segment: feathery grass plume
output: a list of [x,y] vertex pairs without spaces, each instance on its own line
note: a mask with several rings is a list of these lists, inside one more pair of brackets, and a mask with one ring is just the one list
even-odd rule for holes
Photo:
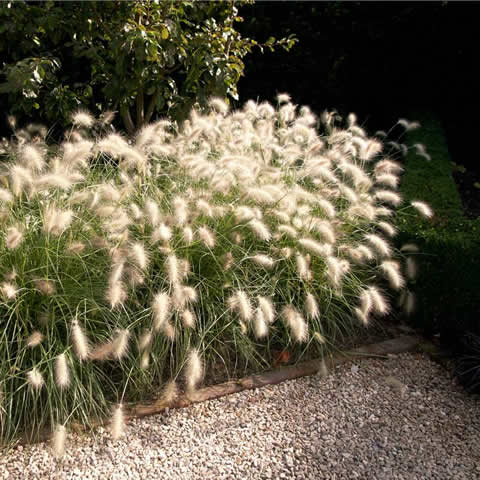
[[296,229],[289,225],[286,225],[282,224],[277,227],[277,232],[282,233],[280,234],[285,234],[291,238],[297,238],[298,234]]
[[179,282],[179,263],[177,258],[175,254],[170,254],[172,255],[168,255],[165,261],[166,268],[168,279],[171,285],[177,285]]
[[242,320],[247,321],[247,322],[251,320],[253,315],[252,308],[250,300],[245,292],[241,290],[237,290],[234,294],[229,297],[226,302],[229,310],[237,312]]
[[298,244],[308,251],[316,255],[321,256],[328,256],[332,254],[332,246],[329,244],[321,244],[314,240],[310,238],[302,238],[298,240]]
[[29,348],[33,348],[37,346],[43,341],[44,337],[42,333],[38,331],[34,331],[28,338],[27,341],[27,345]]
[[290,329],[293,336],[296,341],[301,342],[305,342],[308,338],[308,328],[307,324],[303,318],[295,308],[292,304],[284,306],[281,312],[281,316],[284,321],[286,325]]
[[404,286],[405,282],[400,272],[400,265],[396,261],[388,260],[390,261],[385,261],[380,265],[380,269],[385,273],[390,283],[391,287],[397,290]]
[[72,242],[66,247],[66,251],[69,253],[74,254],[78,254],[82,253],[85,249],[85,244],[84,244],[80,242]]
[[257,219],[251,219],[247,224],[254,234],[261,240],[266,241],[268,242],[271,238],[271,234],[267,227],[266,227],[264,223]]
[[354,311],[354,313],[364,326],[368,326],[370,322],[369,315],[369,313],[362,311],[363,310],[355,306]]
[[415,150],[416,148],[416,153],[418,156],[422,156],[424,158],[428,161],[431,161],[431,157],[426,151],[426,149],[424,145],[419,143],[415,144],[414,143]]
[[182,229],[183,240],[186,245],[190,245],[193,242],[194,236],[192,228],[188,226],[187,226]]
[[179,393],[177,385],[175,381],[173,380],[168,381],[162,391],[160,404],[167,406],[173,404],[178,397]]
[[152,226],[155,227],[160,223],[161,217],[160,211],[158,205],[155,201],[151,199],[147,199],[145,203],[145,210],[149,221]]
[[52,439],[52,448],[54,455],[57,459],[63,457],[65,453],[66,434],[66,430],[64,425],[57,425],[54,433]]
[[420,123],[415,121],[411,122],[410,122],[406,119],[400,118],[397,123],[398,124],[404,127],[406,131],[407,131],[413,130],[418,128],[421,126]]
[[28,372],[27,373],[27,381],[32,389],[36,390],[40,390],[44,384],[44,379],[40,371],[35,367],[33,369]]
[[145,330],[140,337],[138,342],[139,350],[142,351],[146,350],[152,343],[153,338],[153,334],[151,330]]
[[209,203],[206,200],[202,199],[198,199],[195,205],[196,209],[202,214],[208,217],[213,217],[213,210]]
[[198,229],[198,234],[200,238],[200,239],[207,247],[211,249],[215,246],[215,237],[213,233],[208,227],[204,226],[203,226]]
[[156,333],[166,325],[171,314],[171,300],[167,292],[161,292],[156,294],[154,298],[152,303],[153,319],[153,328]]
[[52,280],[39,279],[35,279],[34,282],[36,289],[43,294],[47,296],[50,296],[56,293],[56,289],[55,284]]
[[185,377],[187,392],[191,393],[195,390],[197,386],[202,379],[204,374],[202,362],[199,353],[197,349],[191,349],[188,355],[185,368]]
[[295,257],[296,263],[296,267],[298,275],[301,279],[308,280],[310,279],[311,275],[311,274],[306,257],[299,253],[297,253]]
[[419,250],[418,246],[414,244],[404,244],[401,248],[400,250],[403,252],[414,253],[418,252]]
[[389,173],[378,173],[380,174],[376,174],[376,178],[375,179],[376,183],[388,186],[392,188],[396,188],[398,187],[399,179],[396,175]]
[[364,315],[368,315],[372,310],[374,305],[373,304],[373,300],[369,289],[364,289],[360,294],[360,307],[361,311]]
[[172,202],[174,207],[174,219],[176,225],[183,225],[187,222],[188,218],[188,207],[187,203],[183,198],[179,197],[175,197]]
[[130,246],[131,250],[131,257],[135,264],[142,270],[146,270],[148,266],[149,261],[148,256],[146,253],[144,245],[140,242],[137,242]]
[[18,165],[13,165],[10,169],[11,190],[14,196],[17,197],[21,196],[27,188],[31,186],[33,182],[32,172],[29,170]]
[[225,271],[227,271],[233,266],[234,262],[233,254],[231,252],[227,252],[223,257],[223,267]]
[[406,260],[406,270],[407,278],[411,280],[415,279],[417,275],[417,265],[414,259],[410,257],[409,256]]
[[326,344],[326,340],[324,336],[318,332],[314,332],[313,337],[319,344]]
[[94,117],[88,112],[84,110],[79,110],[73,114],[71,120],[73,125],[77,126],[78,127],[88,128],[92,127],[95,121]]
[[279,219],[281,221],[285,223],[289,223],[290,221],[290,217],[285,211],[279,210],[274,210],[270,213],[272,213],[272,215]]
[[426,203],[418,201],[413,201],[412,200],[411,205],[425,217],[427,218],[431,218],[434,214],[432,210]]
[[390,309],[390,306],[385,298],[376,287],[370,286],[368,289],[372,302],[374,310],[378,313],[384,315],[388,313]]
[[164,242],[168,242],[172,237],[172,232],[170,228],[163,223],[162,223],[152,232],[151,239],[152,243],[154,244],[160,241]]
[[315,220],[313,223],[313,229],[319,233],[324,237],[327,242],[334,244],[336,241],[335,233],[334,230],[329,222],[323,221],[319,221]]
[[128,329],[119,330],[116,336],[113,340],[112,345],[112,355],[114,359],[120,360],[127,354],[128,350],[128,344],[130,333]]
[[45,161],[42,154],[39,149],[35,146],[30,144],[31,145],[26,145],[20,149],[20,157],[25,166],[29,169],[33,171],[41,171],[45,165]]
[[67,388],[70,384],[70,375],[68,367],[65,352],[56,357],[55,362],[55,380],[57,385],[60,389]]
[[333,256],[328,256],[326,260],[327,268],[326,272],[329,279],[333,286],[336,288],[340,285],[344,273],[341,261],[337,258]]
[[239,245],[241,244],[243,240],[243,236],[238,232],[233,232],[232,235],[232,240],[235,244]]
[[14,284],[7,282],[3,282],[0,286],[0,292],[2,299],[7,300],[13,300],[15,299],[18,292],[18,290]]
[[305,298],[305,311],[307,316],[311,319],[317,319],[320,317],[320,313],[317,301],[316,301],[315,297],[312,293],[308,293]]
[[181,315],[182,317],[182,321],[183,325],[187,328],[195,328],[196,322],[195,314],[190,310],[189,311],[188,309],[183,311]]
[[109,341],[96,346],[89,354],[89,359],[93,360],[104,361],[110,359],[112,356],[114,345],[114,341]]
[[389,223],[387,222],[381,221],[377,223],[377,226],[386,234],[391,237],[393,237],[397,234],[397,230]]
[[127,299],[127,292],[125,287],[123,283],[119,281],[114,282],[109,282],[105,295],[105,299],[109,302],[112,309],[114,309],[124,304]]
[[44,230],[48,233],[56,236],[60,235],[68,228],[71,223],[73,219],[73,210],[62,210],[58,209],[52,204],[47,206],[44,212]]
[[80,361],[87,360],[89,355],[89,350],[90,350],[88,341],[78,321],[75,317],[72,322],[72,330],[71,330],[73,346],[75,352]]
[[393,214],[392,210],[382,206],[383,207],[379,207],[375,208],[375,214],[372,218],[372,220],[373,220],[375,216],[382,217],[380,216],[391,217]]
[[258,302],[258,306],[261,310],[263,314],[265,320],[270,324],[274,323],[275,317],[275,308],[271,299],[262,296],[258,296],[257,298]]
[[280,104],[289,103],[291,100],[291,98],[289,94],[285,93],[279,93],[276,98],[278,103]]
[[7,190],[2,188],[0,188],[0,202],[7,203],[12,203],[14,199],[12,194]]
[[388,242],[381,237],[377,235],[373,234],[367,234],[363,237],[369,242],[370,242],[375,249],[379,254],[384,256],[387,257],[391,256],[391,250],[389,245]]
[[110,432],[113,439],[116,440],[120,438],[124,434],[125,428],[125,420],[122,403],[119,403],[115,409],[114,409],[110,424]]
[[261,254],[257,254],[250,258],[253,262],[265,268],[266,269],[270,269],[274,266],[275,262],[272,258],[267,255]]
[[148,368],[150,364],[150,354],[148,350],[146,350],[142,352],[140,359],[140,368],[144,370]]
[[255,336],[258,339],[264,338],[268,333],[268,325],[265,318],[264,314],[261,308],[259,307],[255,310],[255,315],[253,323],[254,330]]
[[380,201],[389,203],[395,206],[401,205],[402,201],[402,200],[401,196],[394,192],[387,190],[379,190],[375,192],[375,198]]

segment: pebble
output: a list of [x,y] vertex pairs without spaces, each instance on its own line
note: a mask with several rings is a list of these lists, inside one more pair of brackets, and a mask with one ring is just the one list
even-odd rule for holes
[[423,355],[401,354],[382,359],[362,359],[355,362],[356,369],[349,365],[340,366],[325,379],[319,376],[307,377],[236,394],[154,416],[130,421],[124,436],[115,442],[109,437],[108,430],[100,427],[90,435],[69,433],[66,453],[63,459],[55,460],[48,444],[21,446],[0,453],[0,479],[122,480],[167,479],[333,479],[457,479],[480,479],[480,411],[477,397],[468,395],[452,382],[446,371]]

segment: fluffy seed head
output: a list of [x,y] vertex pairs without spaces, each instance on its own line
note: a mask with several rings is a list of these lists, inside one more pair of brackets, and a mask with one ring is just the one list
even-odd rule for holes
[[154,298],[152,305],[153,315],[153,326],[155,331],[158,331],[163,328],[165,324],[166,324],[171,313],[170,306],[171,303],[169,295],[165,292],[162,292],[157,294]]
[[44,384],[44,380],[42,375],[40,371],[35,367],[27,373],[27,380],[32,389],[36,390],[40,390]]
[[42,342],[44,337],[42,333],[38,331],[35,331],[28,337],[27,342],[27,346],[31,348],[33,348],[37,346]]
[[397,289],[397,290],[404,286],[405,282],[400,272],[400,267],[398,263],[394,261],[385,261],[380,265],[380,269],[384,272],[388,279],[392,288]]
[[148,348],[151,344],[153,339],[153,335],[151,330],[147,330],[142,333],[142,334],[139,339],[139,343],[138,341],[140,351],[143,351]]
[[214,235],[208,227],[204,226],[198,229],[198,234],[201,240],[207,247],[211,249],[215,246],[215,237]]
[[282,310],[281,314],[282,318],[289,329],[290,329],[295,340],[299,342],[305,342],[308,337],[308,327],[305,321],[293,305],[286,305]]
[[261,310],[263,314],[265,320],[270,324],[274,323],[275,317],[275,308],[272,301],[268,298],[262,296],[258,296],[257,298],[258,302],[258,306]]
[[14,284],[12,283],[7,282],[3,282],[0,286],[0,294],[3,299],[7,300],[11,300],[15,299],[18,292],[18,290]]
[[74,126],[88,128],[92,127],[95,121],[94,117],[88,112],[83,110],[78,110],[77,112],[72,115],[72,122]]
[[126,329],[121,329],[117,334],[112,343],[112,354],[115,359],[119,360],[123,358],[127,354],[128,350],[128,343],[130,332]]
[[187,328],[195,328],[196,320],[194,313],[190,310],[187,309],[182,312],[182,321],[183,325]]
[[179,269],[178,260],[174,253],[166,257],[165,264],[168,278],[171,285],[177,285],[179,282]]
[[271,234],[267,227],[259,220],[257,219],[253,219],[248,222],[248,225],[254,234],[261,240],[265,241],[269,241],[271,237]]
[[123,406],[120,402],[114,410],[111,420],[110,427],[110,431],[113,439],[116,440],[120,438],[124,434],[125,426],[125,421],[123,409]]
[[367,234],[366,236],[365,234],[365,239],[370,242],[379,254],[387,257],[391,255],[391,250],[387,242],[381,237],[377,235],[373,234]]
[[410,257],[408,257],[406,261],[406,273],[408,278],[412,280],[416,278],[417,274],[417,265],[414,259]]
[[186,364],[185,371],[185,376],[187,391],[192,393],[196,388],[198,384],[203,378],[203,365],[201,360],[200,355],[197,349],[192,349],[189,353]]
[[305,301],[305,311],[307,315],[310,319],[315,319],[319,318],[320,314],[319,307],[314,295],[312,293],[308,293],[306,296]]
[[13,226],[7,229],[6,242],[6,247],[9,249],[14,249],[18,247],[23,241],[23,233],[21,229],[17,227]]
[[84,333],[81,328],[77,319],[72,320],[72,339],[74,350],[76,354],[80,361],[88,360],[89,352],[89,346],[88,341]]
[[56,293],[56,288],[54,282],[50,280],[40,279],[36,279],[35,278],[34,283],[38,291],[45,295],[50,296]]
[[142,242],[137,242],[131,246],[131,255],[132,259],[137,266],[142,270],[146,269],[148,265],[148,257],[145,251],[145,248]]
[[57,425],[54,434],[52,438],[52,449],[54,454],[56,458],[60,458],[64,456],[65,452],[66,435],[66,431],[65,426],[61,425]]
[[259,306],[255,311],[255,315],[253,324],[255,336],[258,339],[264,338],[268,333],[268,325],[262,310]]
[[239,314],[241,319],[245,321],[250,321],[252,317],[252,308],[250,300],[245,292],[241,290],[237,290],[227,301],[227,305],[230,310],[235,311]]
[[258,254],[251,257],[251,258],[253,262],[267,269],[271,269],[274,265],[274,263],[275,263],[273,259],[267,255],[262,254]]
[[62,389],[68,387],[70,383],[70,376],[66,358],[66,355],[63,353],[56,357],[55,364],[55,378],[57,386]]
[[388,313],[390,308],[388,302],[375,286],[369,287],[369,291],[373,306],[373,309],[378,313],[384,315]]
[[422,215],[427,218],[431,218],[433,216],[433,212],[432,210],[426,203],[418,201],[412,201],[411,204],[414,208],[418,210],[421,214]]

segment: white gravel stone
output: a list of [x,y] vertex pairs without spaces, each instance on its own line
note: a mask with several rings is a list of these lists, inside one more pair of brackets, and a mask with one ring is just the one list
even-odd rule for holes
[[446,371],[421,354],[403,354],[386,359],[358,359],[355,370],[349,365],[340,366],[323,381],[320,376],[307,377],[252,391],[248,391],[159,415],[131,421],[121,439],[114,442],[105,428],[99,428],[89,436],[69,433],[66,456],[61,460],[55,460],[48,446],[44,444],[16,448],[0,455],[0,479],[92,479],[131,480],[162,479],[387,479],[480,479],[480,412],[477,398],[466,394],[451,381]]

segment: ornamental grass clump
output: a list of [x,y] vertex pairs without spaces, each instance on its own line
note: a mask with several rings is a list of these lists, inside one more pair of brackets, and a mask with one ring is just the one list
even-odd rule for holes
[[32,138],[27,131],[16,131],[16,140],[6,143],[0,175],[0,217],[2,232],[0,239],[0,348],[1,436],[5,440],[46,427],[55,432],[54,451],[60,456],[70,421],[85,423],[111,415],[112,436],[119,437],[124,431],[124,404],[163,388],[165,404],[176,398],[180,389],[191,393],[200,387],[212,365],[220,360],[227,370],[239,365],[267,368],[272,364],[272,348],[288,348],[299,358],[309,348],[320,353],[391,310],[392,295],[405,294],[405,275],[413,276],[412,259],[404,272],[403,254],[392,245],[394,214],[400,207],[429,216],[432,212],[420,201],[404,208],[397,188],[402,167],[393,154],[396,147],[382,143],[381,136],[369,138],[350,115],[345,126],[336,115],[326,112],[319,121],[306,106],[298,111],[286,95],[280,95],[278,107],[248,101],[242,110],[230,112],[226,103],[214,98],[209,111],[193,111],[181,127],[165,119],[144,127],[132,141],[115,132],[97,139],[93,133],[97,121],[83,112],[76,115],[62,145],[48,148],[42,136]]

